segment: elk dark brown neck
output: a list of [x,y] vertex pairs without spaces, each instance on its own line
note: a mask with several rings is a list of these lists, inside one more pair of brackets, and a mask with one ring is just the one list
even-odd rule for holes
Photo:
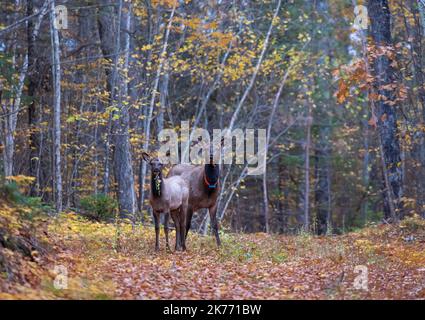
[[157,174],[152,173],[151,178],[151,187],[152,193],[154,197],[160,197],[162,193],[163,180],[162,176],[162,172],[161,172]]
[[204,171],[204,181],[206,189],[208,194],[210,194],[217,190],[218,186],[219,176],[219,167],[218,165],[210,164],[205,164]]

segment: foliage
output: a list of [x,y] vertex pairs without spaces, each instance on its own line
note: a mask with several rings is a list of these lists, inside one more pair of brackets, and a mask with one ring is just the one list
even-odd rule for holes
[[0,193],[3,198],[13,202],[20,203],[24,202],[24,197],[20,191],[19,188],[18,184],[16,182],[12,181],[12,182],[5,183],[1,185],[0,186]]
[[27,215],[24,217],[31,218],[38,215],[43,215],[47,213],[52,213],[53,211],[52,207],[48,204],[44,203],[40,197],[30,197],[25,195],[24,192],[25,188],[33,181],[33,178],[24,176],[16,176],[12,177],[7,177],[6,181],[0,184],[0,196],[7,201],[21,205],[25,207],[29,210]]
[[[39,283],[44,272],[41,265],[47,263],[46,257],[49,247],[46,235],[46,216],[43,207],[40,211],[35,210],[34,206],[29,206],[24,203],[19,204],[15,202],[6,201],[4,198],[0,198],[0,296],[9,292],[17,292],[18,288],[25,287],[29,289]],[[2,186],[3,192],[9,192],[10,188]],[[16,194],[16,189],[12,193]],[[18,194],[20,200],[22,196]]]
[[115,217],[115,213],[117,209],[117,204],[116,200],[107,195],[103,194],[97,194],[84,197],[80,200],[80,205],[84,212],[87,217],[100,221],[112,221]]
[[424,219],[417,215],[407,217],[401,222],[400,226],[401,228],[405,228],[407,232],[413,232],[424,231],[425,229],[425,219]]
[[[68,12],[70,29],[60,29],[60,63],[52,63],[51,25],[41,9],[42,1],[4,1],[0,2],[2,37],[0,44],[0,147],[2,171],[18,175],[1,178],[0,189],[0,298],[112,299],[117,298],[146,299],[164,298],[241,299],[263,298],[350,299],[425,298],[425,221],[425,178],[425,156],[424,19],[418,19],[425,9],[415,0],[388,0],[391,30],[381,30],[392,39],[384,46],[375,46],[370,30],[353,29],[355,1],[282,1],[274,19],[277,1],[178,1],[174,0],[122,1],[123,11],[95,0]],[[140,157],[142,151],[153,151],[160,146],[156,135],[163,129],[181,129],[181,120],[211,131],[235,123],[233,129],[270,128],[266,182],[259,176],[244,176],[243,164],[222,167],[222,192],[218,206],[223,246],[218,250],[211,238],[189,233],[187,253],[154,253],[154,233],[151,225],[137,225],[150,219],[146,203],[149,186]],[[403,170],[402,195],[404,221],[387,226],[390,188],[385,181],[385,170]],[[125,192],[132,195],[124,198],[142,202],[134,226],[126,222],[115,201]],[[401,161],[387,166],[383,147],[380,132],[397,133],[386,146],[400,146]],[[62,264],[69,269],[69,288],[63,291],[54,287],[52,265]],[[360,265],[369,268],[369,291],[354,289],[355,267]],[[390,81],[379,87],[374,62],[388,59],[382,66]],[[317,237],[303,230],[317,230],[324,215],[331,222],[325,236]],[[53,211],[49,204],[61,198],[55,191],[62,189],[66,213]],[[385,131],[388,114],[377,115],[377,105],[386,104],[395,125]],[[52,67],[60,67],[61,87],[52,90]],[[270,234],[264,234],[266,218],[270,225]],[[33,14],[33,23],[20,23]],[[52,108],[52,100],[63,108]],[[39,21],[39,35],[30,33],[36,30]]]
[[16,70],[14,70],[13,62],[13,58],[11,54],[0,51],[0,88],[3,100],[5,98],[9,98],[13,97],[13,88],[17,81],[17,75]]
[[[128,223],[119,223],[120,246],[117,251],[112,239],[116,234],[117,224],[89,221],[74,212],[61,215],[49,224],[47,240],[55,250],[37,262],[33,273],[29,273],[27,282],[22,286],[14,286],[11,279],[0,278],[0,298],[129,299],[371,299],[401,299],[424,298],[425,292],[422,286],[425,258],[423,219],[415,217],[407,219],[407,225],[421,225],[407,230],[405,225],[376,225],[357,232],[331,237],[318,237],[303,233],[293,236],[268,235],[263,233],[249,234],[222,233],[222,249],[217,249],[213,238],[190,233],[187,252],[167,253],[163,246],[160,252],[154,252],[154,229],[150,226],[133,226]],[[68,267],[68,289],[55,289],[52,283],[55,275],[46,263],[48,256],[58,264]],[[368,291],[355,288],[353,283],[358,274],[355,268],[359,265],[367,265],[369,281]],[[414,238],[413,242],[405,240],[407,234]],[[5,206],[0,212],[5,213]]]
[[[278,1],[191,1],[157,0],[149,3],[137,0],[131,2],[131,24],[130,51],[118,49],[114,27],[103,40],[99,36],[102,30],[93,21],[107,13],[106,21],[116,21],[118,12],[93,1],[93,7],[81,7],[79,17],[69,10],[69,22],[80,34],[61,30],[61,89],[66,107],[62,108],[61,120],[63,203],[77,209],[82,196],[116,189],[113,166],[122,167],[111,158],[118,127],[113,122],[127,119],[123,112],[128,112],[128,123],[123,127],[131,145],[125,154],[131,154],[134,185],[143,172],[143,165],[138,164],[143,147],[154,150],[158,147],[157,134],[162,128],[180,130],[181,120],[211,129],[226,128],[252,79],[253,84],[236,119],[234,129],[267,128],[270,120],[272,144],[268,151],[267,187],[269,191],[266,199],[258,177],[249,176],[239,179],[244,167],[239,165],[225,166],[222,173],[224,190],[218,212],[228,203],[222,222],[234,231],[258,232],[264,230],[264,209],[259,203],[268,201],[271,232],[287,232],[301,227],[304,212],[302,202],[309,196],[310,221],[314,221],[324,204],[319,202],[329,193],[329,207],[334,232],[344,232],[381,218],[383,213],[382,168],[376,127],[379,119],[373,114],[372,105],[382,99],[371,92],[374,81],[370,68],[374,59],[384,55],[391,57],[397,77],[395,81],[382,89],[394,92],[396,99],[389,104],[397,108],[401,148],[405,154],[402,164],[406,174],[404,193],[409,209],[421,215],[425,209],[424,188],[423,115],[424,93],[421,85],[423,76],[423,34],[418,33],[423,27],[417,17],[417,0],[389,1],[392,18],[393,45],[379,48],[368,42],[368,31],[353,30],[354,7],[351,1],[283,2],[277,17],[271,20]],[[54,199],[55,181],[51,180],[53,164],[51,128],[53,123],[51,79],[51,43],[49,37],[37,37],[33,44],[19,38],[19,34],[27,34],[26,24],[19,24],[8,32],[0,53],[0,85],[2,89],[2,113],[7,113],[16,98],[19,81],[29,46],[34,49],[24,81],[14,138],[14,170],[19,174],[37,176],[37,185],[32,184],[32,192],[50,204]],[[6,27],[27,16],[26,5],[13,4],[2,4],[1,24]],[[112,218],[107,209],[98,211],[99,199],[87,199],[89,209],[83,209],[94,219]],[[273,119],[269,118],[278,89],[284,80],[284,85]],[[310,154],[306,156],[307,128],[311,124]],[[49,34],[49,24],[45,23],[46,15],[40,27],[40,34]],[[145,201],[150,187],[146,178],[141,187]],[[260,57],[270,26],[271,34],[262,60]],[[120,52],[118,59],[106,53],[105,48],[112,52]],[[175,3],[177,8],[171,22],[169,16]],[[240,212],[240,219],[232,219],[231,212]],[[141,206],[142,215],[147,211],[146,200]],[[23,120],[27,108],[31,123]],[[305,167],[307,157],[310,161],[309,176]],[[14,122],[11,115],[1,124]],[[168,24],[170,33],[167,43],[165,37]],[[40,10],[41,2],[34,5],[34,10]],[[113,89],[110,82],[113,78],[117,82]],[[117,92],[128,87],[128,94]],[[1,141],[1,149],[5,149],[6,141]],[[259,59],[257,76],[253,77]],[[121,39],[126,39],[123,29]],[[125,107],[121,110],[118,101]],[[310,194],[305,194],[308,185]]]

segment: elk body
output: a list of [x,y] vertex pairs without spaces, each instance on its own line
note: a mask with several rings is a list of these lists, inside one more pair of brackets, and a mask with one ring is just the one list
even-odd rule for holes
[[166,239],[166,246],[169,251],[168,225],[170,213],[174,222],[176,230],[176,238],[175,251],[186,250],[185,242],[186,234],[186,219],[188,207],[189,193],[189,188],[187,183],[181,176],[175,176],[167,178],[163,178],[162,171],[163,165],[158,158],[152,158],[146,153],[142,153],[143,159],[149,163],[151,170],[150,204],[152,208],[155,226],[156,239],[155,248],[158,252],[159,248],[160,214],[164,212],[164,231]]
[[208,208],[213,234],[215,235],[217,246],[221,246],[218,230],[218,226],[216,214],[217,212],[217,200],[220,193],[221,187],[219,179],[220,173],[219,165],[214,163],[212,154],[210,151],[210,162],[204,165],[197,166],[188,164],[180,164],[173,167],[169,172],[167,177],[181,176],[189,185],[189,206],[187,212],[185,233],[186,237],[191,225],[191,220],[194,212],[203,208]]

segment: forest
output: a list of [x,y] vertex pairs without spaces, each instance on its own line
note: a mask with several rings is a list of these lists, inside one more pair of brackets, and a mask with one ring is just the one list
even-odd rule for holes
[[[1,0],[0,13],[0,299],[425,299],[425,0]],[[174,142],[165,154],[165,135]],[[216,140],[215,131],[223,132]]]

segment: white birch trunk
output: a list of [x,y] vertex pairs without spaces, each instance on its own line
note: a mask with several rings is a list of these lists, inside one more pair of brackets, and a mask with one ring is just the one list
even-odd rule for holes
[[62,187],[61,164],[61,122],[60,118],[61,112],[61,80],[60,57],[60,53],[59,34],[54,22],[55,18],[55,1],[52,1],[50,5],[51,35],[52,57],[53,94],[53,132],[54,166],[54,183],[56,212],[62,212]]

